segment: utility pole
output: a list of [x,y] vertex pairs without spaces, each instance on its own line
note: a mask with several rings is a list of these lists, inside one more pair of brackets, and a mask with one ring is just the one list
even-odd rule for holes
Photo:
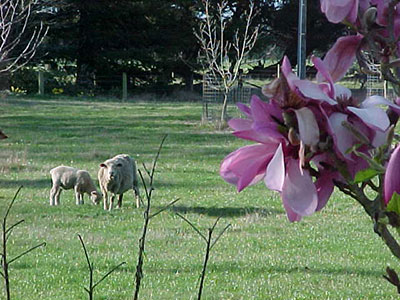
[[306,49],[306,40],[307,8],[307,0],[299,0],[299,4],[298,25],[298,38],[297,61],[297,74],[300,79],[304,79],[306,76],[306,55],[305,57]]

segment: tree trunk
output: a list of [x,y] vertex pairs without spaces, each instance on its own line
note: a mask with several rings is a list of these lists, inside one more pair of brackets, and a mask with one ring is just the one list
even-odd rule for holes
[[91,18],[90,5],[85,3],[89,1],[83,1],[79,6],[80,13],[79,18],[78,28],[79,32],[79,37],[77,53],[77,81],[76,79],[77,86],[81,87],[85,89],[90,89],[94,86],[93,69],[94,65],[95,57],[94,43],[91,37],[91,31],[93,26],[90,19]]
[[7,90],[11,89],[10,88],[10,82],[9,77],[10,79],[10,73],[8,72],[2,72],[4,73],[0,73],[0,91]]
[[226,127],[227,121],[227,111],[228,99],[229,89],[225,89],[224,91],[222,108],[221,109],[221,115],[219,129],[223,129]]
[[188,91],[193,92],[193,87],[194,89],[193,83],[193,79],[194,77],[192,72],[190,71],[184,74],[185,89]]

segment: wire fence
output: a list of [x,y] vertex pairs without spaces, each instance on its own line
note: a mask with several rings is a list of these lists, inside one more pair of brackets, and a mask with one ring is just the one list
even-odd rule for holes
[[[190,92],[185,91],[181,85],[160,82],[157,74],[130,74],[124,73],[102,76],[93,76],[90,84],[86,86],[77,86],[75,77],[70,74],[38,71],[20,74],[17,80],[11,80],[9,84],[11,93],[20,94],[29,93],[43,95],[53,94],[58,95],[64,94],[90,97],[101,96],[112,97],[117,99],[133,101],[137,99],[158,101],[163,100],[188,101],[200,101],[202,105],[202,114],[201,118],[203,122],[211,122],[220,120],[221,109],[224,95],[221,80],[209,74],[205,74],[202,79],[195,85],[195,89]],[[237,108],[237,102],[249,103],[252,95],[258,95],[261,99],[268,100],[262,95],[260,87],[278,76],[279,72],[278,68],[270,69],[265,72],[260,70],[254,71],[241,75],[239,79],[231,88],[228,95],[227,118],[237,117],[241,114]],[[393,101],[396,97],[393,89],[388,87],[387,83],[378,76],[368,75],[364,84],[359,88],[352,89],[353,96],[360,99],[373,95],[380,95]]]
[[[203,105],[202,116],[202,121],[207,122],[220,119],[220,112],[221,106],[224,96],[224,86],[221,78],[214,76],[209,73],[203,74],[202,101]],[[230,89],[227,96],[228,97],[227,116],[228,118],[238,114],[236,107],[236,103],[240,102],[243,103],[248,103],[252,93],[252,87],[246,83],[248,76],[242,75]]]

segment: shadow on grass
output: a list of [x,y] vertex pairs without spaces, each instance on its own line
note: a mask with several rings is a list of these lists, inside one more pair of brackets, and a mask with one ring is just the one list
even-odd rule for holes
[[272,272],[279,273],[287,274],[298,273],[312,274],[331,275],[357,275],[367,277],[377,277],[382,278],[383,272],[381,271],[377,271],[358,268],[346,267],[331,267],[327,268],[319,267],[276,267],[270,268],[267,267],[263,268],[255,268],[255,273],[274,273]]
[[280,210],[273,210],[263,208],[255,207],[198,207],[176,206],[172,206],[171,211],[185,214],[189,213],[193,213],[215,217],[237,217],[249,215],[253,214],[257,214],[263,217],[266,217],[270,215],[275,215],[285,213]]
[[32,188],[51,188],[51,180],[49,179],[43,179],[31,180],[27,179],[21,180],[1,180],[0,178],[0,187],[3,188],[17,188],[21,186]]
[[[351,267],[334,266],[325,268],[323,267],[289,267],[291,266],[260,267],[244,266],[240,264],[230,263],[223,263],[221,264],[215,263],[209,266],[209,271],[215,273],[245,273],[247,278],[251,278],[252,274],[258,277],[262,274],[274,274],[278,273],[283,274],[303,274],[330,275],[336,276],[347,275],[353,275],[365,277],[376,277],[380,279],[382,278],[383,272],[378,270],[373,270]],[[155,268],[148,268],[148,272],[158,273],[157,272],[171,273],[175,274],[177,271],[189,274],[195,272],[199,272],[201,269],[201,264],[196,264],[189,267],[178,268],[160,268],[160,265]]]

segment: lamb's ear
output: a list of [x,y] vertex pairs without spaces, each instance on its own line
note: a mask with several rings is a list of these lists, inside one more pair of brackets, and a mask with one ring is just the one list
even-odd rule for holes
[[106,166],[103,162],[102,164],[101,162],[100,167],[106,167]]

